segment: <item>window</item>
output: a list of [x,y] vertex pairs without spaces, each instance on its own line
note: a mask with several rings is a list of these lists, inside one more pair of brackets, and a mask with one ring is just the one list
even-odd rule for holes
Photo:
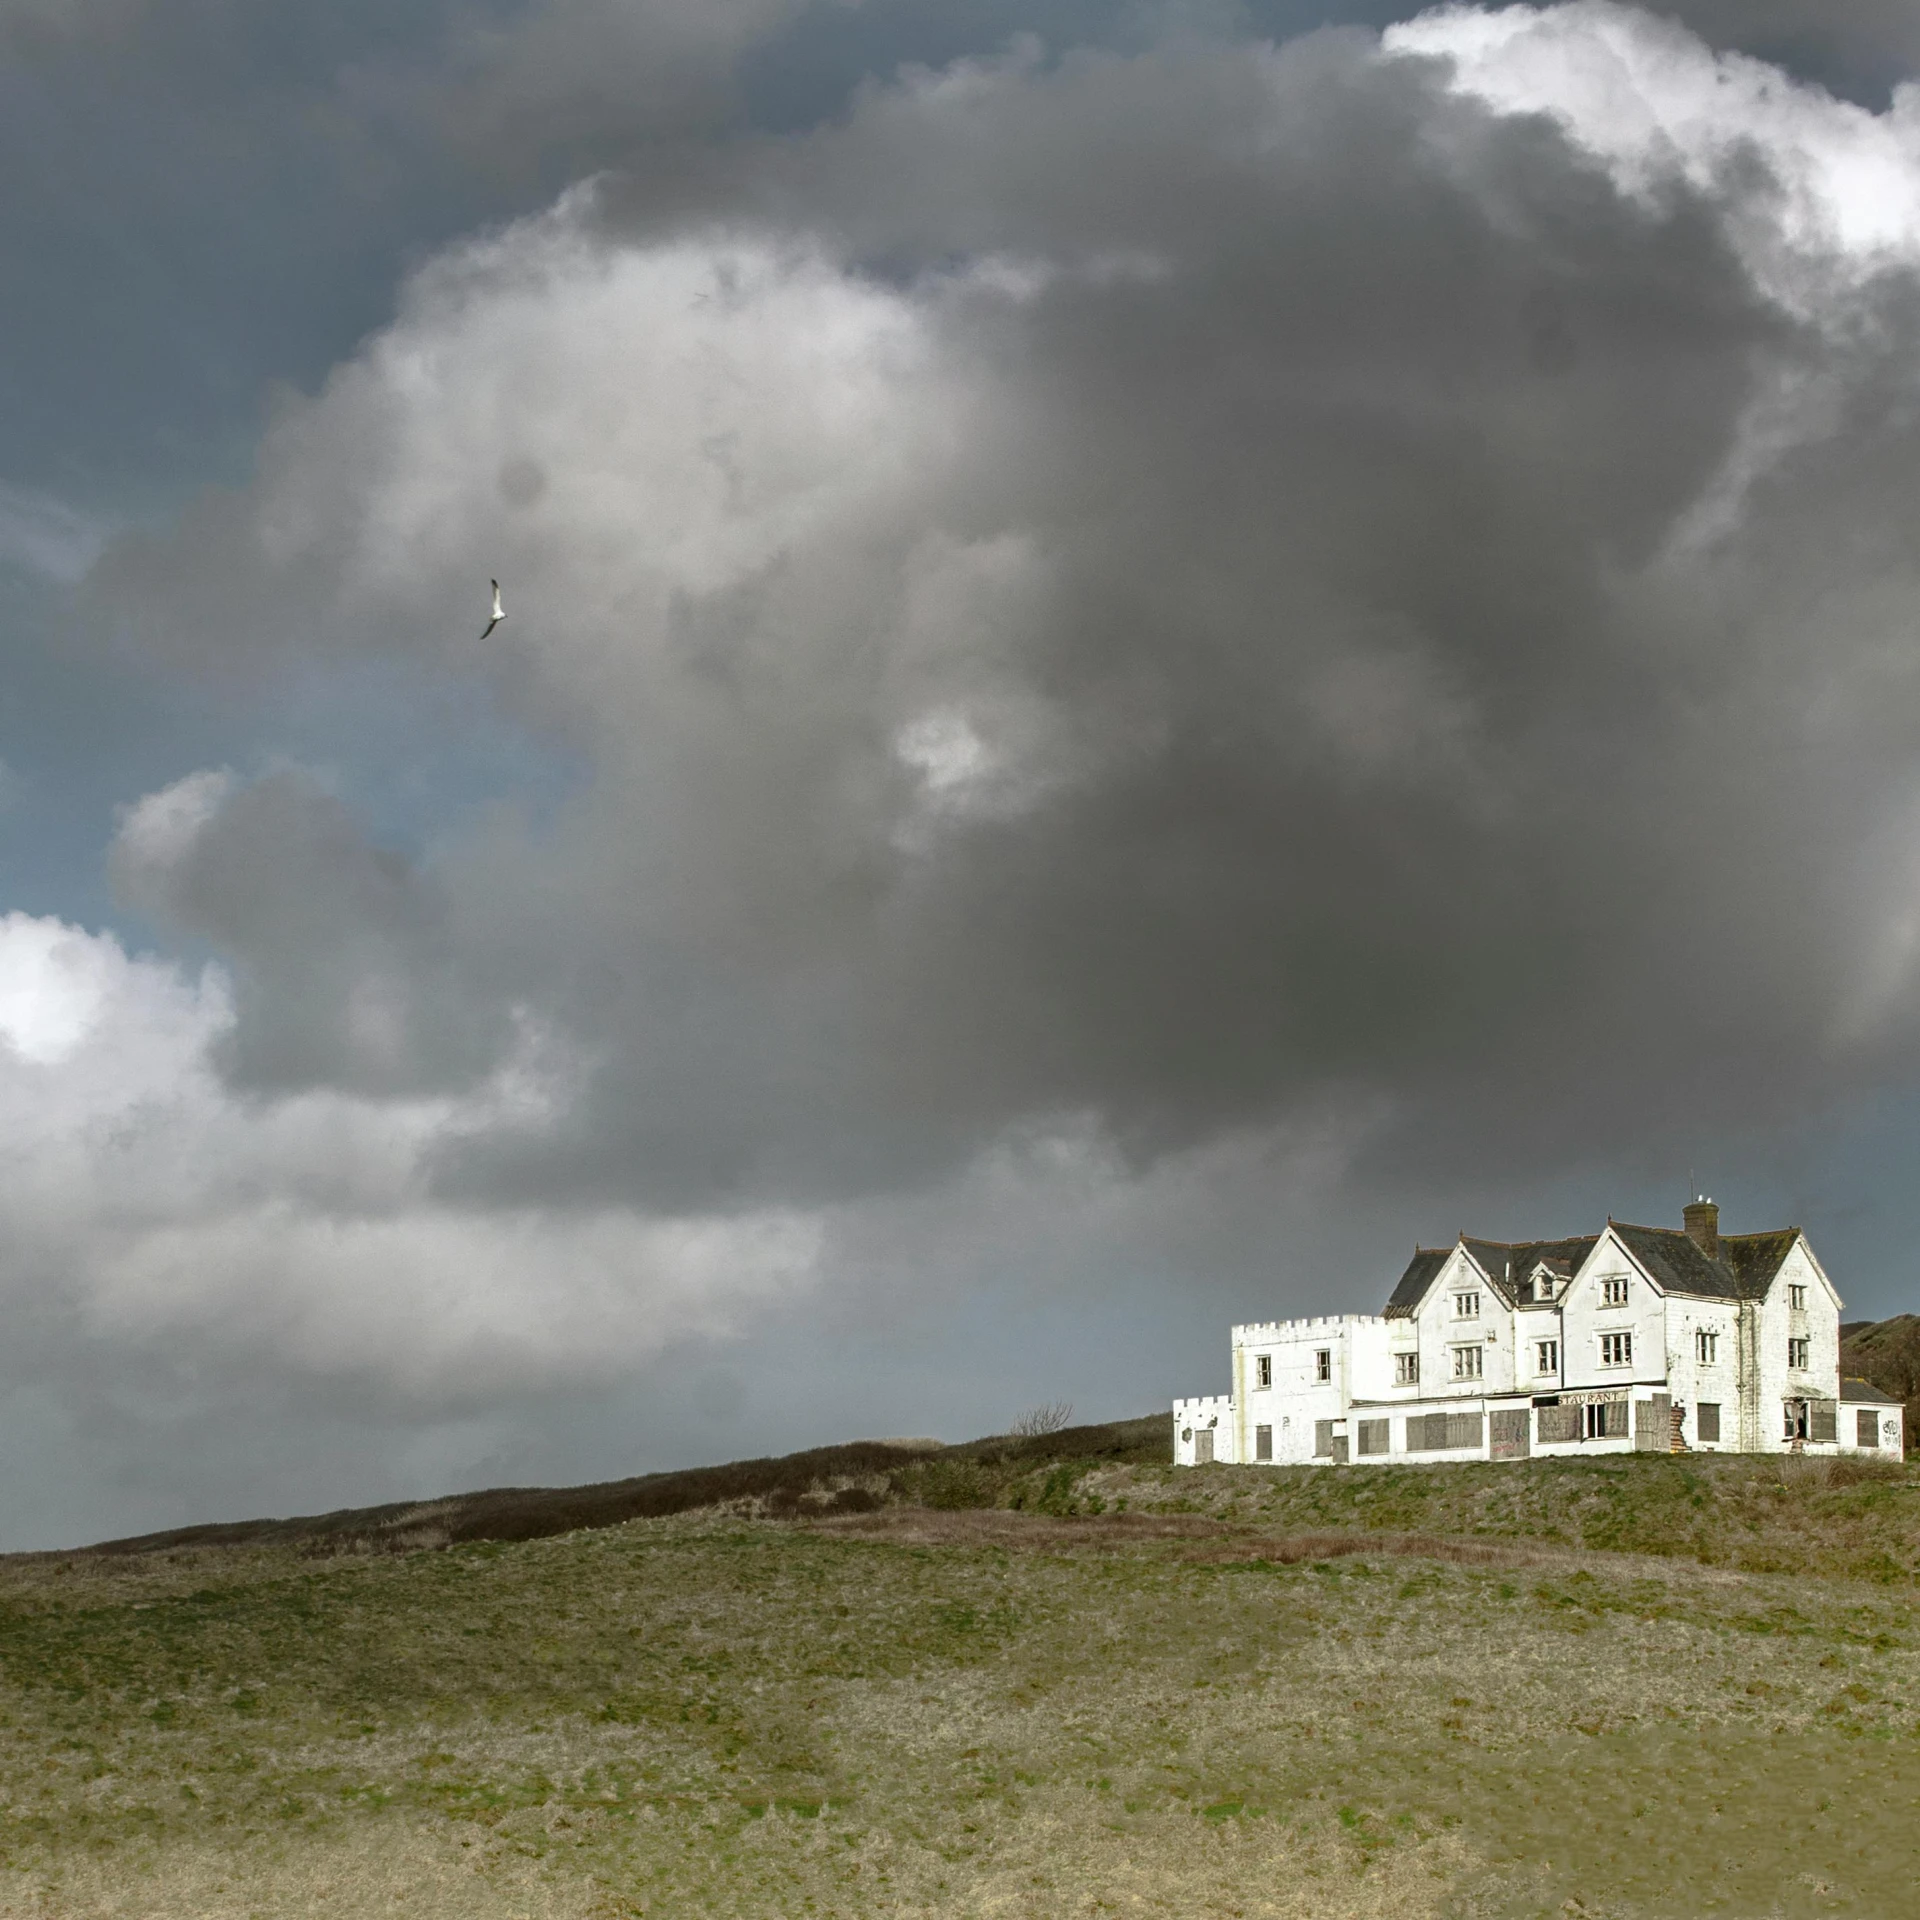
[[1201,1429],[1194,1434],[1194,1465],[1211,1463],[1214,1459],[1214,1432],[1210,1429]]
[[1465,1449],[1478,1449],[1483,1443],[1483,1418],[1479,1413],[1461,1414],[1435,1413],[1423,1416],[1409,1416],[1406,1422],[1406,1448],[1408,1452]]
[[1549,1374],[1557,1372],[1559,1367],[1559,1345],[1557,1340],[1541,1340],[1536,1343],[1536,1373]]
[[1698,1364],[1711,1366],[1717,1363],[1717,1332],[1702,1330],[1696,1331],[1695,1340],[1696,1360]]
[[1856,1415],[1856,1446],[1863,1449],[1873,1449],[1877,1447],[1877,1414],[1870,1410],[1859,1410]]
[[1480,1295],[1476,1292],[1458,1292],[1453,1296],[1454,1316],[1461,1319],[1477,1319],[1480,1313]]
[[1632,1365],[1632,1334],[1627,1332],[1601,1334],[1600,1339],[1600,1364],[1604,1367],[1624,1367]]
[[1417,1352],[1402,1352],[1395,1355],[1395,1384],[1402,1385],[1418,1384],[1419,1379],[1419,1357]]
[[1625,1400],[1587,1403],[1582,1410],[1584,1417],[1584,1438],[1593,1439],[1612,1437],[1625,1437],[1629,1431],[1629,1407]]
[[1272,1427],[1268,1425],[1257,1425],[1255,1429],[1255,1452],[1257,1461],[1271,1461],[1273,1457],[1273,1448]]
[[1720,1439],[1720,1403],[1699,1402],[1695,1408],[1696,1436],[1698,1441],[1717,1443]]
[[1264,1354],[1256,1358],[1256,1388],[1267,1389],[1272,1386],[1272,1357]]
[[1475,1379],[1482,1376],[1482,1348],[1477,1345],[1456,1347],[1452,1349],[1454,1379]]
[[1389,1451],[1390,1435],[1390,1421],[1383,1418],[1358,1421],[1358,1453],[1362,1456],[1386,1455]]
[[1540,1407],[1536,1411],[1538,1438],[1543,1445],[1576,1441],[1581,1438],[1583,1409],[1577,1405],[1554,1404]]
[[1805,1311],[1807,1304],[1807,1287],[1803,1284],[1790,1284],[1788,1290],[1788,1303],[1791,1311]]
[[1621,1307],[1628,1304],[1628,1292],[1629,1282],[1627,1276],[1607,1276],[1602,1283],[1602,1305],[1608,1307]]
[[1788,1362],[1790,1370],[1803,1371],[1808,1369],[1810,1361],[1810,1338],[1803,1336],[1788,1338]]
[[1327,1382],[1331,1380],[1331,1351],[1323,1349],[1315,1352],[1316,1381]]

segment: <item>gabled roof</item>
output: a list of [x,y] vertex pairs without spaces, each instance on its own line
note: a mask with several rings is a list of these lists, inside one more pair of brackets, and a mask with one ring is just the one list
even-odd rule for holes
[[1412,1317],[1435,1279],[1453,1252],[1454,1248],[1424,1249],[1417,1248],[1412,1260],[1393,1292],[1383,1312],[1387,1319]]
[[[1646,1227],[1610,1221],[1608,1226],[1663,1291],[1708,1298],[1755,1301],[1764,1298],[1801,1235],[1798,1228],[1719,1237],[1719,1258],[1709,1258],[1684,1230]],[[1488,1284],[1508,1307],[1516,1305],[1517,1285],[1542,1264],[1563,1275],[1579,1271],[1601,1236],[1592,1234],[1551,1241],[1507,1243],[1464,1237],[1459,1242],[1486,1277]],[[1388,1319],[1412,1318],[1456,1248],[1417,1249],[1383,1311]]]
[[1598,1240],[1597,1234],[1543,1242],[1503,1243],[1468,1238],[1462,1243],[1488,1277],[1489,1283],[1507,1306],[1516,1304],[1518,1283],[1543,1264],[1569,1275],[1578,1268]]
[[1719,1258],[1709,1258],[1683,1230],[1651,1228],[1610,1221],[1613,1232],[1663,1290],[1692,1296],[1733,1300],[1762,1300],[1801,1234],[1797,1228],[1719,1238]]
[[[1503,1243],[1463,1237],[1460,1243],[1482,1271],[1490,1287],[1507,1306],[1515,1305],[1517,1284],[1542,1263],[1568,1274],[1577,1268],[1597,1242],[1598,1234],[1541,1242]],[[1418,1249],[1385,1307],[1384,1318],[1412,1317],[1455,1248]]]

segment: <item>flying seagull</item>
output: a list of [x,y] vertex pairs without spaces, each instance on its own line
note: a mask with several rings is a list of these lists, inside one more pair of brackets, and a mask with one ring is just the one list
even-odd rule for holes
[[496,579],[490,582],[492,589],[492,600],[491,617],[480,638],[485,641],[506,616],[502,604],[499,584]]

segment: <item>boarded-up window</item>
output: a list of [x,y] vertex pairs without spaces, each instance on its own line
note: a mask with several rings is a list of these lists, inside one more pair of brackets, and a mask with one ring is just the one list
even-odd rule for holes
[[1490,1456],[1496,1460],[1526,1458],[1529,1452],[1530,1412],[1525,1408],[1496,1409],[1490,1416]]
[[1350,1441],[1348,1435],[1335,1435],[1331,1441],[1331,1458],[1337,1464],[1347,1464],[1349,1460]]
[[1255,1443],[1256,1461],[1271,1461],[1273,1457],[1272,1425],[1257,1425],[1255,1431]]
[[1477,1449],[1482,1445],[1484,1425],[1482,1414],[1476,1413],[1450,1413],[1446,1415],[1445,1446],[1450,1449]]
[[1670,1396],[1656,1395],[1633,1403],[1634,1450],[1666,1452],[1670,1450],[1672,1433]]
[[1581,1432],[1581,1409],[1576,1405],[1556,1405],[1540,1406],[1536,1411],[1538,1441],[1544,1445],[1579,1440]]
[[1702,1443],[1717,1443],[1720,1439],[1720,1403],[1697,1403],[1695,1411],[1696,1427],[1696,1437]]
[[1214,1432],[1210,1429],[1203,1429],[1196,1432],[1194,1443],[1194,1464],[1212,1463],[1214,1456]]
[[1856,1445],[1861,1448],[1870,1449],[1878,1447],[1877,1414],[1869,1410],[1859,1410],[1856,1416]]
[[[1406,1451],[1411,1452],[1429,1451],[1444,1446],[1445,1432],[1445,1414],[1409,1416],[1406,1422]],[[1435,1434],[1435,1422],[1438,1429]]]
[[1811,1441],[1833,1443],[1837,1441],[1837,1402],[1830,1400],[1820,1399],[1809,1402],[1810,1419],[1808,1436]]
[[1316,1458],[1331,1458],[1333,1453],[1333,1422],[1330,1418],[1315,1421],[1315,1441],[1314,1454]]
[[1386,1455],[1390,1449],[1390,1421],[1384,1418],[1359,1421],[1357,1431],[1359,1456]]

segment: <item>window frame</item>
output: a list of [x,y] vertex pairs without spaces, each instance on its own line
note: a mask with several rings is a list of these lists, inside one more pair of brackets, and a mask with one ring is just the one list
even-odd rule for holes
[[1258,1354],[1255,1359],[1255,1390],[1271,1389],[1272,1384],[1272,1356],[1268,1354]]
[[1458,1320],[1479,1320],[1481,1316],[1481,1296],[1479,1290],[1460,1290],[1453,1293],[1453,1319]]
[[1603,1368],[1631,1368],[1633,1364],[1633,1334],[1631,1329],[1600,1333],[1599,1337],[1599,1366]]
[[1787,1343],[1789,1372],[1810,1372],[1810,1337],[1789,1335]]
[[1395,1386],[1420,1385],[1419,1352],[1411,1349],[1395,1352]]
[[1315,1349],[1315,1378],[1317,1383],[1326,1383],[1332,1380],[1332,1349]]
[[1465,1343],[1452,1346],[1449,1350],[1453,1358],[1452,1378],[1456,1381],[1477,1380],[1484,1378],[1484,1349],[1480,1343]]
[[1535,1375],[1558,1374],[1560,1370],[1559,1341],[1555,1339],[1539,1339],[1535,1341],[1536,1357]]
[[[1721,1420],[1722,1402],[1696,1402],[1694,1410],[1696,1442],[1703,1444],[1721,1444]],[[1707,1432],[1709,1424],[1712,1430]]]
[[1602,1293],[1601,1306],[1608,1309],[1622,1308],[1630,1305],[1630,1277],[1626,1275],[1606,1275],[1601,1280]]
[[1804,1283],[1788,1283],[1788,1305],[1790,1311],[1807,1311],[1808,1286]]

